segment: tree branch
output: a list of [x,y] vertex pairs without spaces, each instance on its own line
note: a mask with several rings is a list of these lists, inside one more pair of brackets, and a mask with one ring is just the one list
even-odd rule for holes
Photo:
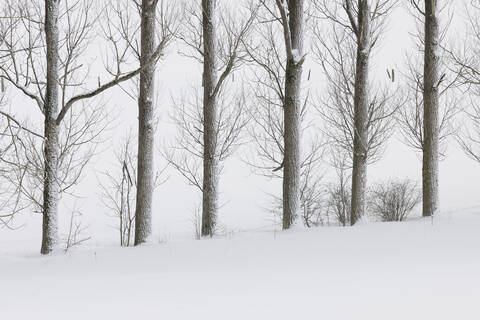
[[56,120],[56,124],[59,125],[62,121],[67,113],[76,102],[86,99],[91,98],[103,92],[112,87],[130,79],[134,77],[140,73],[145,69],[151,65],[157,62],[158,58],[162,55],[162,53],[164,46],[164,42],[160,43],[155,52],[147,63],[135,70],[122,76],[117,76],[117,77],[94,90],[76,96],[71,98],[65,105],[61,110]]

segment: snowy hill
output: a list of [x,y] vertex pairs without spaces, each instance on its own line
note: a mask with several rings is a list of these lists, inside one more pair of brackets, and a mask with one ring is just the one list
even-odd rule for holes
[[433,219],[423,219],[400,223],[371,223],[349,228],[326,227],[307,230],[292,230],[287,232],[257,231],[236,233],[229,236],[203,240],[173,240],[160,244],[152,244],[137,248],[100,247],[91,245],[46,257],[37,254],[37,243],[22,243],[21,251],[10,236],[0,245],[0,319],[268,319],[480,319],[480,311],[477,306],[480,298],[480,214],[463,214]]

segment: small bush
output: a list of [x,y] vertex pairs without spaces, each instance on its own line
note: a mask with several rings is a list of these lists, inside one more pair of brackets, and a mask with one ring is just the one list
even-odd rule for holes
[[370,212],[384,222],[393,221],[403,221],[421,201],[421,194],[414,182],[408,179],[403,180],[398,180],[383,182],[376,185],[371,189],[368,204]]
[[345,226],[350,224],[351,199],[351,195],[350,190],[348,186],[342,182],[338,183],[339,184],[331,185],[328,189],[328,198],[327,202],[328,214],[334,216],[334,217],[340,225]]
[[347,163],[347,159],[344,154],[342,158],[335,154],[333,164],[336,169],[337,181],[329,186],[327,190],[327,210],[328,216],[332,215],[340,225],[345,226],[350,225],[351,203],[351,186],[350,182],[351,178],[350,168]]

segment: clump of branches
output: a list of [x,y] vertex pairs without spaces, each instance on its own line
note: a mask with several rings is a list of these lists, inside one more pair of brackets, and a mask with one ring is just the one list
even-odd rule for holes
[[[137,164],[136,147],[131,134],[127,134],[123,140],[119,148],[115,152],[115,169],[103,172],[99,178],[99,183],[101,190],[101,200],[105,207],[110,210],[109,214],[117,220],[116,228],[119,235],[120,246],[127,247],[133,245],[133,241],[135,226],[135,209],[137,185],[137,174],[136,176]],[[163,175],[167,167],[163,167],[155,173],[154,184],[154,188],[156,188],[164,183],[167,178]]]
[[[42,213],[43,197],[42,189],[44,178],[43,174],[45,163],[43,153],[43,136],[30,129],[23,131],[23,127],[35,128],[34,124],[26,125],[22,124],[13,118],[7,118],[4,135],[9,138],[8,143],[0,155],[0,169],[3,173],[3,177],[8,183],[10,191],[2,194],[9,199],[16,198],[16,211],[22,210],[31,207],[34,212]],[[62,129],[59,139],[59,157],[57,182],[59,186],[60,195],[73,194],[73,189],[81,180],[83,171],[96,152],[96,148],[101,141],[100,136],[107,128],[106,118],[107,120],[106,110],[96,105],[92,107],[86,105],[81,109],[72,110],[61,124]]]
[[461,40],[460,49],[450,52],[449,58],[453,63],[452,69],[459,74],[459,81],[463,94],[467,96],[468,100],[468,106],[464,111],[465,119],[468,125],[463,126],[456,132],[456,139],[459,144],[466,154],[468,156],[475,161],[480,162],[480,105],[477,100],[480,96],[480,64],[478,60],[480,40],[480,4],[473,2],[465,5],[467,18],[466,28],[467,32],[466,38]]
[[[141,59],[141,45],[140,40],[141,22],[142,0],[127,1],[119,0],[113,0],[108,2],[103,12],[104,16],[100,24],[100,33],[105,40],[109,45],[110,50],[103,52],[102,61],[105,69],[108,74],[115,77],[122,72],[124,66],[136,65]],[[150,62],[153,66],[164,60],[168,49],[173,42],[176,35],[183,20],[178,18],[180,11],[180,5],[168,0],[156,0],[156,38],[154,42],[156,46],[155,59]],[[139,91],[139,81],[138,76],[130,79],[126,84],[119,84],[119,87],[134,101],[138,101]]]
[[[202,171],[203,149],[203,110],[202,93],[196,89],[192,89],[190,93],[185,94],[181,100],[174,100],[174,111],[170,116],[176,126],[177,130],[174,140],[169,149],[164,152],[164,157],[173,168],[186,179],[187,182],[202,192],[203,186]],[[219,111],[215,133],[216,137],[216,155],[221,163],[228,159],[244,141],[243,132],[245,127],[249,120],[248,112],[245,111],[245,97],[243,93],[236,95],[227,90],[218,97]]]
[[413,210],[421,201],[421,192],[413,181],[406,179],[404,180],[393,180],[380,183],[371,188],[368,204],[371,214],[384,222],[397,221],[404,221]]
[[[24,209],[27,204],[23,200],[20,190],[10,183],[9,178],[10,173],[8,169],[0,165],[0,194],[2,195],[0,198],[0,227],[12,228],[13,220],[16,213]],[[0,159],[2,159],[9,150],[9,149],[14,147],[10,138],[10,136],[15,135],[20,131],[19,125],[15,123],[13,119],[6,117],[0,117]],[[0,101],[0,109],[3,109],[6,105],[5,93],[6,93],[4,82],[1,80]],[[12,121],[15,124],[11,125]]]
[[460,146],[468,157],[469,157],[475,161],[480,163],[480,106],[473,101],[472,102],[469,110],[465,110],[465,113],[469,121],[469,125],[462,128],[456,135],[456,139]]
[[[323,69],[327,82],[327,88],[314,104],[324,123],[323,132],[327,138],[330,145],[334,146],[337,151],[349,155],[351,164],[353,160],[355,127],[354,101],[357,51],[357,40],[348,13],[353,12],[357,14],[355,1],[345,1],[349,6],[345,7],[344,1],[335,1],[315,0],[314,5],[314,12],[321,19],[315,19],[312,28],[312,50],[313,56]],[[369,86],[368,97],[369,101],[365,127],[368,133],[366,149],[367,163],[371,164],[379,160],[383,153],[385,144],[394,132],[394,115],[403,103],[400,93],[394,84],[395,78],[394,70],[388,72],[390,83],[372,82]],[[386,18],[397,2],[393,0],[376,1],[371,13],[371,44],[369,50],[371,52],[383,34],[386,26]],[[330,24],[320,23],[325,17]]]

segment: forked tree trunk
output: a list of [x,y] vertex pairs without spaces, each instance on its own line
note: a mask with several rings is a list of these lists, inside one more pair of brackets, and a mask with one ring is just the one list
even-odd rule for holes
[[358,0],[357,45],[356,70],[355,78],[354,99],[354,135],[352,179],[351,207],[350,218],[350,224],[354,225],[360,217],[364,214],[365,206],[367,170],[368,134],[368,86],[369,58],[371,41],[370,26],[370,8],[368,0]]
[[[154,91],[155,63],[149,63],[156,49],[155,45],[156,1],[152,0],[142,0],[141,21],[141,55],[140,59],[141,67],[144,68],[140,74],[140,81],[138,105],[139,112],[138,154],[136,209],[135,216],[135,246],[146,242],[151,233],[152,200],[153,192],[154,166],[153,160],[155,115],[154,114]],[[143,67],[148,63],[148,66]]]
[[289,229],[293,222],[298,212],[300,204],[300,139],[301,87],[302,63],[298,59],[303,56],[303,21],[304,17],[303,0],[290,0],[288,4],[289,19],[288,20],[291,42],[291,47],[293,55],[287,59],[285,79],[284,127],[283,198],[283,229]]
[[217,138],[216,130],[217,118],[217,108],[216,97],[212,95],[217,82],[216,42],[216,21],[215,16],[216,4],[216,0],[202,0],[203,22],[204,60],[203,63],[203,87],[204,91],[203,102],[203,114],[204,118],[203,129],[203,174],[202,205],[202,225],[201,232],[202,236],[212,236],[215,230],[218,207],[218,190],[219,160],[216,152]]
[[45,137],[44,144],[44,179],[43,202],[43,217],[41,254],[49,254],[56,246],[58,239],[58,220],[59,185],[57,178],[58,159],[59,153],[58,128],[55,121],[59,111],[58,70],[58,36],[59,38],[58,24],[59,0],[45,0],[45,25],[46,47],[46,91],[44,107],[44,117],[45,115],[44,132]]
[[439,138],[438,111],[439,95],[438,90],[439,80],[439,28],[437,0],[425,0],[425,40],[424,63],[424,90],[423,94],[424,102],[424,134],[422,178],[423,200],[423,216],[433,216],[438,208],[438,152]]

